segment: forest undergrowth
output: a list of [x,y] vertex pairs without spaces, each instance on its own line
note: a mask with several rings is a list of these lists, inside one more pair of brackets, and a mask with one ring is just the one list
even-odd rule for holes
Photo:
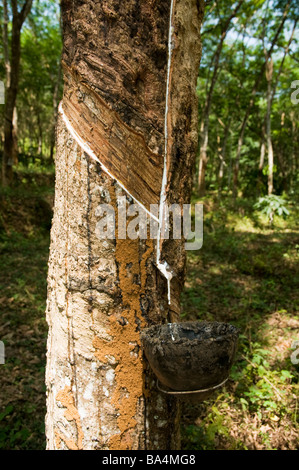
[[299,368],[296,364],[296,352],[292,347],[299,338],[299,288],[299,244],[298,215],[294,204],[289,207],[289,215],[286,219],[276,216],[271,227],[267,216],[255,210],[253,201],[240,199],[234,203],[228,198],[220,199],[210,194],[204,201],[204,240],[202,249],[198,252],[189,252],[187,281],[183,299],[184,319],[192,320],[222,321],[231,323],[241,329],[237,354],[230,378],[225,387],[208,401],[195,405],[183,404],[182,422],[183,447],[187,449],[218,450],[298,450],[298,376]]
[[[182,446],[184,450],[298,449],[298,365],[291,362],[292,344],[298,339],[299,317],[298,279],[299,229],[296,223],[296,207],[290,205],[287,219],[275,216],[271,228],[266,216],[253,209],[254,201],[239,198],[234,202],[228,197],[218,198],[217,194],[209,194],[204,200],[204,243],[200,251],[188,252],[188,271],[185,289],[182,298],[184,320],[201,320],[230,322],[241,330],[237,354],[230,378],[225,387],[208,401],[197,404],[184,403],[182,407]],[[45,317],[47,264],[53,197],[52,175],[40,185],[37,178],[21,180],[15,189],[1,190],[0,233],[0,339],[5,343],[6,363],[0,366],[0,449],[45,449],[44,421],[46,410],[45,370],[47,327]]]

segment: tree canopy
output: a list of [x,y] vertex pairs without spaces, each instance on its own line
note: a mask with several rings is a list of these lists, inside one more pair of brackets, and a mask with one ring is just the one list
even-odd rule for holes
[[[242,2],[236,14],[231,14],[238,2],[218,1],[207,2],[204,26],[202,31],[203,45],[203,56],[199,72],[198,87],[201,123],[206,118],[209,124],[208,155],[208,165],[206,173],[206,184],[208,188],[232,191],[235,184],[244,194],[256,196],[267,194],[267,178],[269,171],[266,140],[267,128],[267,64],[272,62],[270,107],[268,120],[271,120],[271,138],[273,146],[274,162],[273,168],[274,188],[275,193],[298,191],[298,118],[299,108],[291,97],[293,92],[292,86],[298,76],[298,30],[296,29],[298,17],[298,3],[287,1],[254,0]],[[205,116],[207,96],[211,102],[208,116]],[[238,155],[238,145],[242,128],[244,132]],[[219,53],[219,38],[224,36],[223,45]],[[240,170],[238,181],[234,180],[237,166]],[[210,98],[213,76],[215,81]],[[217,49],[219,56],[217,63]]]

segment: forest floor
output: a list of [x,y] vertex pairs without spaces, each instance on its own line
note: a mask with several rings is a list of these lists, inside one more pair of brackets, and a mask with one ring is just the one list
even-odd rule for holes
[[[291,215],[285,220],[276,217],[271,229],[266,219],[252,209],[253,202],[241,199],[233,203],[228,199],[219,200],[212,194],[204,199],[204,242],[201,251],[188,253],[188,273],[183,299],[183,320],[213,320],[229,322],[240,328],[240,338],[237,356],[229,380],[224,388],[209,400],[198,404],[182,403],[182,445],[184,450],[259,449],[298,449],[298,386],[299,366],[292,363],[290,355],[296,353],[292,348],[294,341],[299,340],[299,228],[296,224],[296,208],[291,206]],[[0,190],[0,338],[5,344],[6,364],[0,366],[0,449],[45,449],[44,420],[46,411],[44,383],[47,329],[45,318],[47,262],[49,247],[49,233],[53,195],[53,174],[42,182],[25,176],[15,190]]]
[[242,199],[233,204],[230,199],[217,201],[217,197],[209,195],[204,202],[204,238],[202,250],[189,252],[187,280],[183,297],[183,306],[186,319],[229,322],[240,329],[238,352],[229,380],[224,388],[209,400],[196,406],[185,404],[183,410],[183,445],[185,449],[220,450],[224,449],[235,450],[298,449],[298,389],[299,367],[291,359],[293,341],[299,340],[299,237],[298,214],[295,206],[291,207],[291,213],[287,221],[277,216],[271,229],[267,218],[252,209],[254,202]]

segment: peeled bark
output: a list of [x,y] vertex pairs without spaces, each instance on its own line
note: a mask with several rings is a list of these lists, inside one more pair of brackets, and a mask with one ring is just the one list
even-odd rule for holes
[[[197,114],[196,81],[201,51],[199,45],[201,20],[203,15],[203,1],[179,0],[173,3],[172,62],[168,63],[168,37],[171,1],[167,0],[156,2],[130,0],[126,2],[104,1],[97,3],[91,0],[75,1],[63,0],[62,8],[64,47],[63,60],[65,83],[57,129],[55,206],[51,238],[48,283],[47,319],[49,326],[47,362],[47,408],[46,429],[48,449],[179,449],[179,405],[172,399],[158,391],[156,381],[144,359],[140,344],[140,331],[147,325],[177,320],[180,314],[179,298],[184,283],[185,259],[183,240],[169,240],[161,245],[161,259],[166,260],[175,272],[171,285],[171,305],[167,300],[167,281],[157,268],[157,244],[156,240],[124,239],[103,240],[98,237],[99,205],[106,203],[115,209],[117,230],[121,223],[117,209],[117,196],[126,196],[127,203],[132,202],[128,192],[148,210],[149,202],[158,202],[164,162],[167,167],[166,201],[189,203],[196,146]],[[169,83],[168,108],[165,122],[166,82]],[[167,141],[163,132],[167,121]]]

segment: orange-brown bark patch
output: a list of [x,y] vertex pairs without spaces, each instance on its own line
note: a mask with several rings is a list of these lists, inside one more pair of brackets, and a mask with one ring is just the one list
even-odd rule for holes
[[120,313],[109,316],[110,326],[108,334],[114,339],[107,341],[98,337],[94,338],[95,355],[102,362],[107,362],[107,358],[112,356],[116,359],[115,378],[115,386],[111,401],[119,413],[117,420],[119,432],[110,438],[109,448],[121,450],[131,449],[133,441],[132,436],[137,425],[136,416],[140,400],[143,394],[143,367],[142,352],[140,344],[140,328],[147,326],[141,312],[140,296],[145,293],[146,279],[146,264],[153,251],[153,243],[150,239],[146,243],[146,250],[142,255],[140,240],[121,240],[117,239],[115,255],[119,272],[119,284],[122,295],[122,304],[123,308]]
[[68,421],[75,421],[77,432],[77,443],[74,443],[74,441],[63,437],[62,434],[56,431],[56,436],[57,436],[64,441],[68,448],[72,448],[76,447],[76,449],[81,450],[83,449],[83,432],[82,428],[79,414],[77,409],[75,406],[74,399],[70,387],[66,386],[66,387],[58,392],[56,396],[56,401],[59,401],[62,405],[62,406],[66,408],[64,416]]

